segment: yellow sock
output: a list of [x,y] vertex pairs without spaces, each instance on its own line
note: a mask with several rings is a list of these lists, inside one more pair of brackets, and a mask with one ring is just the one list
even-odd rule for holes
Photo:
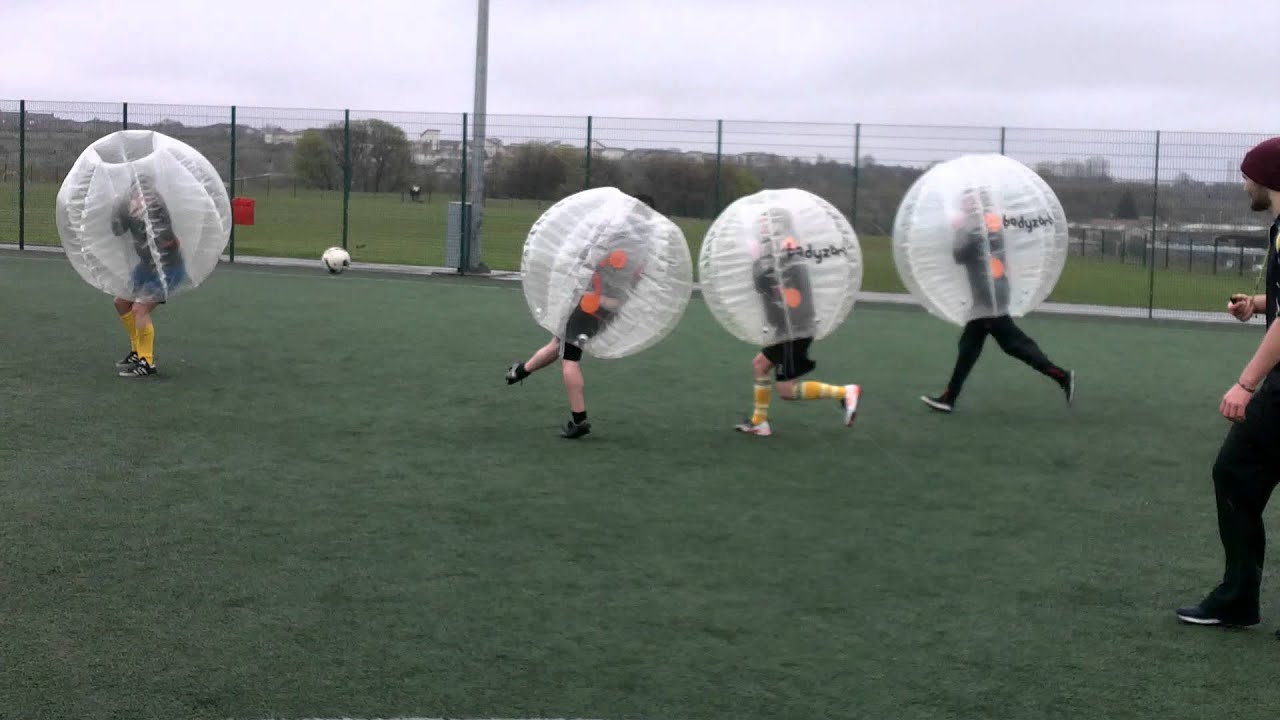
[[134,353],[138,352],[138,344],[135,320],[134,316],[131,311],[120,316],[121,321],[125,328],[130,338],[131,349]]
[[149,323],[144,327],[138,328],[137,333],[138,355],[152,365],[155,365],[153,352],[154,348],[154,336],[155,332],[154,323]]
[[754,408],[751,420],[753,425],[761,424],[767,420],[772,384],[769,379],[756,379],[754,387]]
[[831,385],[819,382],[810,381],[802,383],[800,390],[800,398],[804,400],[827,399],[834,399],[843,397],[845,394],[845,390],[844,386]]

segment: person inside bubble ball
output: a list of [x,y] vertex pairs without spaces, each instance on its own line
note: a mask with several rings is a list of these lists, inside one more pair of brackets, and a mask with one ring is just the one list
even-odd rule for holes
[[959,351],[949,383],[939,396],[921,396],[922,402],[939,412],[952,412],[963,385],[981,353],[988,335],[992,336],[1005,353],[1025,363],[1053,380],[1065,393],[1069,405],[1074,400],[1075,374],[1053,363],[1030,337],[1018,327],[1007,313],[1010,291],[1006,265],[1003,218],[996,212],[986,190],[970,188],[962,194],[961,211],[954,221],[953,259],[966,269],[971,289],[974,315],[982,315],[966,323],[959,341]]
[[[505,379],[508,385],[521,382],[535,372],[551,364],[558,356],[562,367],[562,376],[572,415],[560,433],[564,438],[576,439],[591,433],[591,425],[587,418],[584,380],[581,368],[582,348],[586,341],[600,333],[612,320],[643,272],[643,250],[634,228],[626,228],[629,223],[645,223],[644,216],[637,212],[627,217],[620,232],[612,232],[586,248],[582,260],[586,261],[593,254],[598,256],[588,287],[580,293],[567,321],[564,337],[554,337],[530,356],[526,361],[513,363],[506,372]],[[652,209],[656,209],[653,197],[639,193],[636,198]]]
[[762,348],[753,359],[754,399],[752,416],[734,427],[738,432],[767,437],[773,433],[767,416],[774,382],[782,400],[807,400],[834,399],[839,402],[845,425],[852,426],[862,389],[858,384],[834,385],[816,381],[799,381],[818,366],[809,356],[809,349],[817,332],[817,323],[809,277],[808,262],[801,251],[790,213],[780,208],[771,208],[760,214],[756,242],[751,245],[755,257],[752,268],[756,289],[764,303],[765,317],[775,336],[794,338]]
[[149,177],[139,175],[127,195],[118,201],[111,217],[111,232],[118,237],[128,235],[138,259],[131,276],[133,298],[115,297],[114,306],[130,338],[131,350],[117,365],[120,377],[146,377],[158,374],[154,353],[155,329],[151,314],[158,305],[164,304],[169,293],[186,279],[185,268],[167,205]]

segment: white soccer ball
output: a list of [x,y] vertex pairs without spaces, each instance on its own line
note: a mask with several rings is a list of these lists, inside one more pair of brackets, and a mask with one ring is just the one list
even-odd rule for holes
[[699,279],[702,293],[715,319],[739,340],[761,347],[804,338],[821,339],[831,334],[850,314],[862,281],[863,261],[858,237],[845,217],[826,200],[808,191],[794,188],[764,190],[731,203],[708,229],[699,257]]
[[974,319],[1003,316],[1020,317],[1035,309],[1052,291],[1064,268],[1069,244],[1067,218],[1057,196],[1043,179],[1024,164],[1000,154],[973,154],[936,165],[918,179],[907,192],[897,212],[893,232],[894,261],[906,289],[933,315],[960,326]]
[[651,346],[669,334],[681,318],[692,293],[692,259],[685,236],[676,224],[638,199],[610,186],[578,192],[554,204],[533,225],[524,244],[521,266],[523,289],[530,312],[541,327],[597,358],[615,359],[635,354]]
[[63,248],[74,269],[90,285],[110,295],[136,301],[166,301],[201,284],[213,272],[230,237],[233,216],[226,187],[211,163],[192,146],[152,130],[115,131],[91,144],[78,157],[61,185],[55,204],[56,223]]
[[321,259],[324,266],[331,274],[340,274],[351,266],[351,258],[349,253],[344,248],[334,246],[327,249],[323,254]]

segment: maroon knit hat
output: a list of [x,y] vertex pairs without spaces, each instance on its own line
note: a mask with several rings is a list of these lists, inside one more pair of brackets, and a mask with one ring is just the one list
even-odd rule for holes
[[1241,170],[1244,176],[1252,180],[1259,185],[1271,190],[1280,192],[1280,136],[1263,141],[1246,153],[1241,165]]

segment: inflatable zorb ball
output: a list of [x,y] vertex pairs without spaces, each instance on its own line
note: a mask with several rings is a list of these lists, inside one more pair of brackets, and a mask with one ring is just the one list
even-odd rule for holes
[[546,330],[597,358],[614,359],[637,353],[661,341],[681,319],[692,292],[692,262],[687,242],[679,227],[641,201],[610,186],[578,192],[554,204],[533,224],[524,246],[521,266],[524,295],[534,319]]
[[62,245],[73,267],[88,284],[110,295],[134,301],[165,301],[200,284],[213,272],[229,239],[232,226],[231,206],[224,183],[209,161],[191,146],[162,134],[146,130],[127,130],[109,134],[83,150],[65,179],[56,199],[56,221]]
[[699,261],[699,285],[713,316],[734,336],[759,348],[801,338],[823,339],[840,326],[851,312],[862,281],[863,263],[859,242],[851,225],[835,207],[815,194],[799,189],[774,189],[743,197],[728,206],[710,227],[702,245]]
[[901,279],[912,295],[932,314],[960,326],[974,319],[1003,316],[1020,317],[1035,309],[1052,292],[1065,264],[1068,247],[1068,222],[1058,198],[1041,177],[1020,162],[997,154],[967,155],[933,167],[917,180],[904,197],[896,216],[893,231],[894,260]]

